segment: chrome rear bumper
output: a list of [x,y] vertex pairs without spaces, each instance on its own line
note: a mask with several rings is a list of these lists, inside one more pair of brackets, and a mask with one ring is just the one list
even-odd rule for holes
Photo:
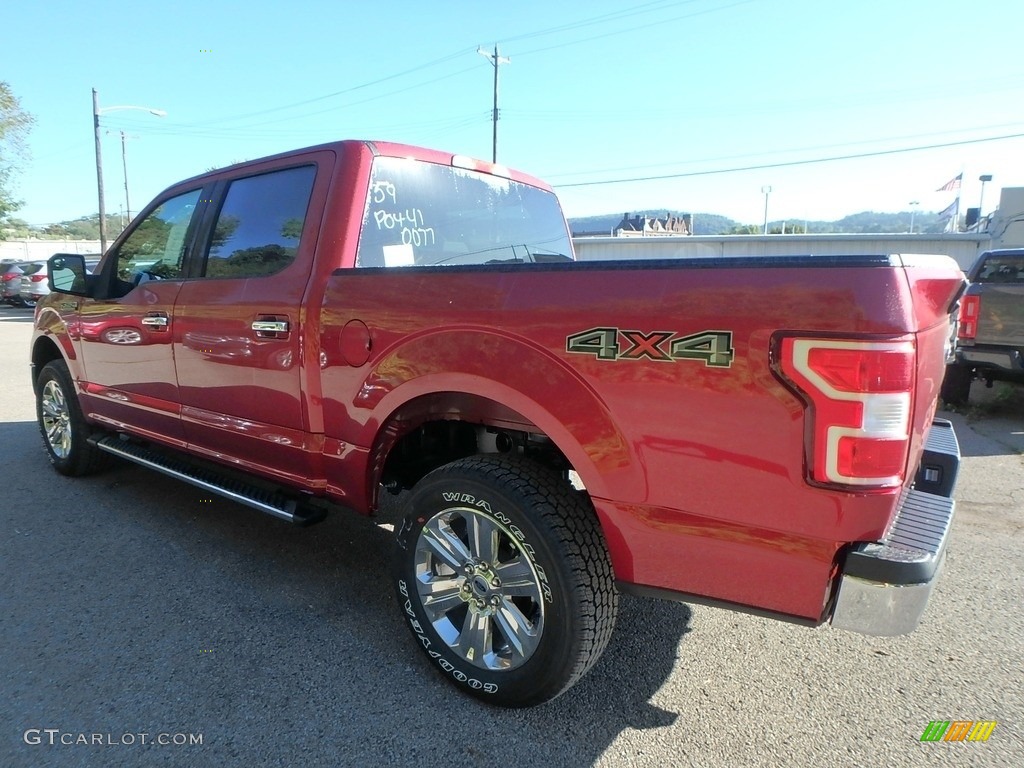
[[857,544],[846,554],[831,623],[838,628],[872,635],[891,636],[909,633],[917,627],[940,571],[955,509],[952,494],[960,458],[959,447],[950,422],[936,419],[930,431],[922,461],[913,488],[903,491],[897,515],[882,541]]

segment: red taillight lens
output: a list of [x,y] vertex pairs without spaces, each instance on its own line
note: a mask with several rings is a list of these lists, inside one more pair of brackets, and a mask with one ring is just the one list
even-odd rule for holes
[[978,327],[978,320],[980,313],[980,305],[981,297],[977,295],[962,296],[960,307],[958,322],[958,338],[972,340],[976,338]]
[[31,276],[31,282],[35,283],[44,282],[47,278],[47,274],[40,274],[38,273]]
[[875,475],[892,476],[901,475],[906,457],[907,444],[905,440],[885,440],[844,437],[839,440],[837,466],[840,474],[849,477],[871,476]]
[[913,357],[900,350],[876,350],[857,348],[814,347],[809,349],[807,362],[810,368],[821,376],[836,389],[845,392],[901,392],[909,390],[913,376]]
[[911,401],[915,375],[915,349],[912,342],[855,342],[820,339],[785,338],[781,345],[783,373],[811,400],[814,409],[810,415],[813,447],[809,462],[812,479],[822,483],[882,487],[900,486],[905,476],[909,440]]
[[13,280],[19,277],[19,274],[9,273],[4,273],[0,278],[5,282]]

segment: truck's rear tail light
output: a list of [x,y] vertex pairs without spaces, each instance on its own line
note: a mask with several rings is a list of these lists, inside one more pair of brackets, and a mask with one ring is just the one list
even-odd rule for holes
[[980,313],[980,305],[981,297],[978,295],[969,295],[961,298],[958,322],[958,338],[972,340],[976,338],[978,327],[978,320]]
[[782,341],[781,356],[782,371],[796,387],[808,397],[813,407],[809,415],[812,445],[808,459],[812,479],[822,483],[877,487],[901,486],[905,476],[910,434],[911,400],[915,376],[915,350],[913,342],[861,342],[818,339],[787,338]]

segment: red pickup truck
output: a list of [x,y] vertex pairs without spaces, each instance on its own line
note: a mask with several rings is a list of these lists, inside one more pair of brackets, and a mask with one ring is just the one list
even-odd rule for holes
[[394,583],[403,620],[432,665],[461,690],[495,704],[526,707],[558,696],[592,667],[612,633],[619,591],[718,605],[793,621],[885,635],[914,629],[937,576],[951,522],[959,451],[950,423],[933,420],[963,273],[946,257],[901,256],[746,258],[575,263],[565,220],[552,189],[538,180],[490,163],[402,145],[347,140],[240,164],[175,184],[152,202],[114,243],[92,275],[78,256],[57,254],[48,263],[53,292],[37,306],[30,356],[44,447],[55,470],[72,477],[97,470],[112,456],[137,462],[295,523],[313,523],[333,506],[373,515],[384,491],[409,492],[395,538]]

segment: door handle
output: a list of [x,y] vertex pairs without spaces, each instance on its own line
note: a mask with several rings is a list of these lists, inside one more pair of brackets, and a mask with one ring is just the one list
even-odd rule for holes
[[165,315],[151,315],[141,318],[141,324],[145,326],[160,330],[165,329],[169,324],[169,318]]
[[290,329],[289,321],[279,321],[259,320],[252,322],[251,327],[253,331],[267,333],[288,333]]

